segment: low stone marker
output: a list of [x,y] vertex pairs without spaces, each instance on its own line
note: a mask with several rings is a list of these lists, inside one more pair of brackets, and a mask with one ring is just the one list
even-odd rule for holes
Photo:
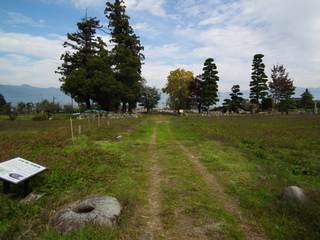
[[294,186],[291,186],[286,189],[285,190],[283,194],[284,199],[288,201],[293,201],[301,203],[305,203],[307,202],[307,198],[304,192],[304,190],[298,187]]
[[120,215],[122,207],[116,198],[108,196],[92,196],[75,202],[68,205],[64,207],[54,216],[53,221],[54,227],[61,233],[67,233],[73,230],[85,225],[87,223],[91,223],[96,224],[102,226],[114,226],[117,219]]
[[47,168],[24,159],[19,157],[13,159],[5,161],[0,163],[0,179],[4,181],[3,190],[5,194],[11,193],[10,192],[10,184],[18,184],[22,182],[24,182],[24,196],[28,195],[31,191],[29,184],[29,180],[30,178],[35,176],[46,170]]

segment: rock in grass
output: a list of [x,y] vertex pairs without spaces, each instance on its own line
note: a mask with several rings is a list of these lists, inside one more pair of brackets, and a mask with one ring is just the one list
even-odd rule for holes
[[120,215],[122,207],[116,198],[108,196],[92,196],[78,201],[68,205],[64,207],[59,211],[58,211],[53,220],[54,225],[57,230],[61,233],[66,233],[85,225],[86,223],[90,223],[97,224],[101,226],[115,226],[116,220]]
[[303,189],[300,188],[295,186],[291,186],[286,189],[285,190],[283,196],[285,200],[290,201],[294,201],[302,203],[306,203],[307,199],[307,198]]
[[266,171],[266,169],[264,167],[257,165],[256,168],[261,171]]

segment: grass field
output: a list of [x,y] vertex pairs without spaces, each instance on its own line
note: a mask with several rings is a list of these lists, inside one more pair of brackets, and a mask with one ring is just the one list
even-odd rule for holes
[[[194,228],[205,228],[214,222],[218,225],[216,232],[207,229],[202,239],[214,239],[215,234],[220,234],[221,239],[246,239],[246,234],[236,214],[226,207],[221,196],[227,196],[236,203],[253,232],[255,227],[263,229],[268,239],[320,239],[320,115],[283,115],[259,116],[255,115],[214,117],[179,117],[155,114],[136,119],[73,120],[74,144],[71,137],[70,120],[57,120],[36,122],[21,118],[14,121],[0,120],[0,141],[1,161],[21,157],[47,167],[47,171],[31,179],[31,187],[35,193],[44,194],[38,201],[27,204],[17,202],[22,191],[21,186],[12,186],[13,195],[0,194],[0,239],[140,239],[144,234],[143,230],[148,224],[148,220],[137,214],[137,209],[142,209],[148,206],[149,192],[153,187],[151,181],[155,174],[152,170],[154,165],[158,166],[158,173],[159,219],[163,233],[158,235],[158,239],[179,239],[178,231],[184,220],[189,219],[188,224]],[[62,236],[51,225],[53,214],[64,205],[91,195],[107,195],[116,197],[123,206],[123,211],[116,227],[98,227],[89,225]],[[304,189],[309,199],[305,205],[283,201],[282,194],[285,188],[293,185]],[[215,177],[221,186],[223,194],[215,195],[195,166],[191,158],[197,158],[210,174]],[[197,234],[189,239],[201,239]],[[262,172],[257,166],[264,167]],[[122,141],[117,140],[121,134]],[[152,135],[156,139],[152,143]]]

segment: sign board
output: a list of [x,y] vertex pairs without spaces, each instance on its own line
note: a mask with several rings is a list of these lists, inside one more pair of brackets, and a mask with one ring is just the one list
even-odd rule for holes
[[19,157],[13,159],[5,161],[0,163],[0,179],[14,184],[18,184],[42,172],[46,170],[47,168],[24,159]]

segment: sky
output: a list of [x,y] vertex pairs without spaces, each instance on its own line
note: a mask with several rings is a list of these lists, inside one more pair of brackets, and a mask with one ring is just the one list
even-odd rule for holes
[[[278,64],[284,66],[297,87],[309,88],[320,87],[320,0],[175,0],[125,0],[126,13],[130,18],[130,24],[144,47],[145,60],[142,69],[142,75],[147,81],[148,86],[160,88],[165,87],[169,73],[178,68],[193,72],[195,76],[203,73],[202,69],[206,58],[213,58],[217,66],[219,80],[218,84],[219,92],[229,92],[234,84],[240,85],[240,90],[248,90],[251,77],[253,55],[258,54],[264,54],[265,73],[270,77],[272,66]],[[96,17],[107,32],[108,19],[104,15],[106,1],[102,0],[1,0],[0,5],[0,84],[7,85],[18,85],[26,84],[36,87],[61,87],[60,74],[54,73],[61,64],[60,55],[68,50],[62,46],[67,33],[73,33],[77,31],[76,25],[87,13],[88,17]],[[98,34],[108,43],[110,37],[100,30]]]

